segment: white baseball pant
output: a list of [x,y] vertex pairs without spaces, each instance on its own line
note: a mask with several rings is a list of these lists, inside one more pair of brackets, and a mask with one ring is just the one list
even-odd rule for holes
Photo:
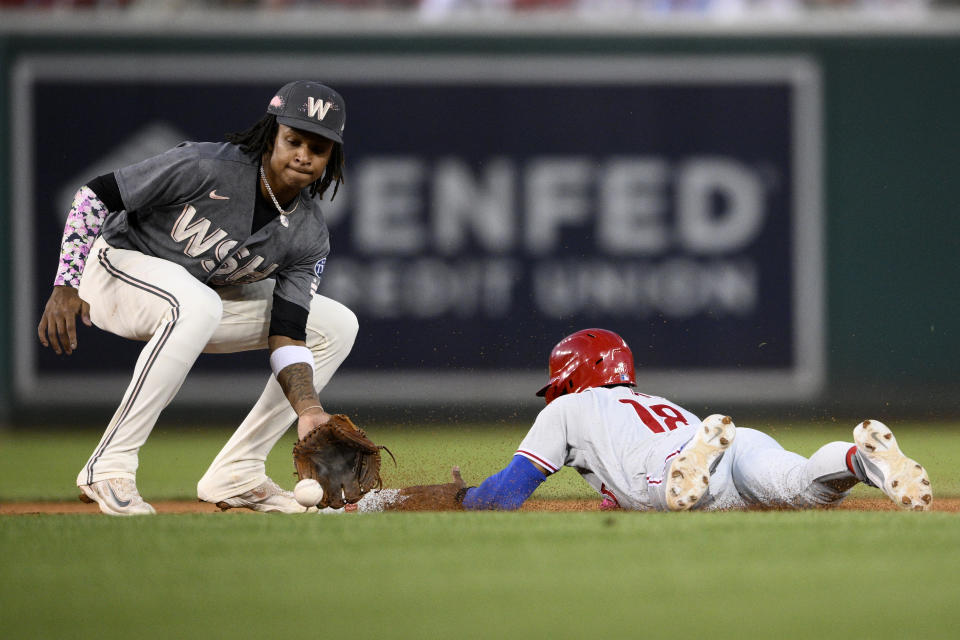
[[[735,440],[711,473],[708,492],[694,508],[698,510],[739,509],[754,507],[777,508],[806,508],[840,503],[857,481],[846,465],[847,454],[855,444],[851,442],[831,442],[821,447],[808,458],[785,449],[772,437],[755,429],[737,427]],[[672,459],[692,437],[698,426],[686,426],[656,438],[646,453],[646,475],[637,479],[645,486],[638,486],[636,493],[655,510],[667,510],[664,479]],[[838,486],[848,485],[847,490],[838,490]]]
[[[193,277],[179,265],[138,252],[112,248],[100,237],[92,248],[80,284],[79,297],[90,304],[91,319],[97,327],[128,339],[146,341],[122,400],[90,458],[77,477],[78,486],[113,477],[136,478],[139,448],[146,442],[160,414],[177,393],[200,353],[229,353],[267,348],[274,281],[268,280],[213,290]],[[266,480],[265,459],[272,448],[297,417],[272,373],[259,399],[197,485],[200,499],[216,502],[251,490]],[[348,308],[331,299],[316,295],[311,305],[306,330],[306,344],[314,356],[314,382],[318,392],[324,388],[351,350],[358,328],[357,317]]]

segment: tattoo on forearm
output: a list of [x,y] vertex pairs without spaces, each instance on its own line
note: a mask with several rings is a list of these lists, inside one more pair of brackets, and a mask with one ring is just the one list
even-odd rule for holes
[[276,377],[290,403],[296,408],[298,404],[306,402],[317,403],[317,396],[314,386],[314,370],[308,363],[299,362],[290,365],[281,370]]

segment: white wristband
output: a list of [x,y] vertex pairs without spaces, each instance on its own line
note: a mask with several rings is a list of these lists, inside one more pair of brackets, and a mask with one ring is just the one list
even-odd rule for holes
[[308,364],[313,369],[313,359],[312,352],[305,346],[288,345],[280,347],[273,351],[270,356],[270,362],[272,370],[275,376],[281,371],[289,365],[301,362]]

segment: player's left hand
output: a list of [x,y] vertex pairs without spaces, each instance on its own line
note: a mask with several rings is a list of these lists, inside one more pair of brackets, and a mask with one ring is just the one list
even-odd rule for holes
[[461,476],[459,467],[454,466],[451,471],[452,481],[444,484],[412,486],[401,489],[396,500],[389,505],[385,505],[384,510],[395,511],[438,511],[459,510],[463,509],[462,503],[467,487]]
[[319,425],[327,423],[331,420],[331,414],[327,413],[322,407],[316,406],[303,411],[298,418],[297,427],[297,432],[298,440],[301,439]]
[[90,305],[79,298],[78,290],[69,286],[62,285],[55,286],[47,302],[38,327],[38,337],[43,346],[52,348],[59,355],[64,353],[70,356],[77,346],[76,316],[80,315],[82,322],[87,326],[92,326],[90,315]]

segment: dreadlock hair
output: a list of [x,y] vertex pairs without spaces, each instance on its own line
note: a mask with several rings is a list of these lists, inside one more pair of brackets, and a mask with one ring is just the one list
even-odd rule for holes
[[[233,133],[228,133],[224,136],[227,141],[240,147],[241,151],[257,158],[272,150],[278,130],[278,123],[274,114],[266,114],[253,125],[244,131]],[[334,190],[331,196],[331,200],[335,197],[340,185],[345,182],[343,174],[345,159],[342,143],[334,142],[330,159],[322,176],[310,185],[310,195],[314,196],[318,194],[322,197],[329,186],[334,184]]]

